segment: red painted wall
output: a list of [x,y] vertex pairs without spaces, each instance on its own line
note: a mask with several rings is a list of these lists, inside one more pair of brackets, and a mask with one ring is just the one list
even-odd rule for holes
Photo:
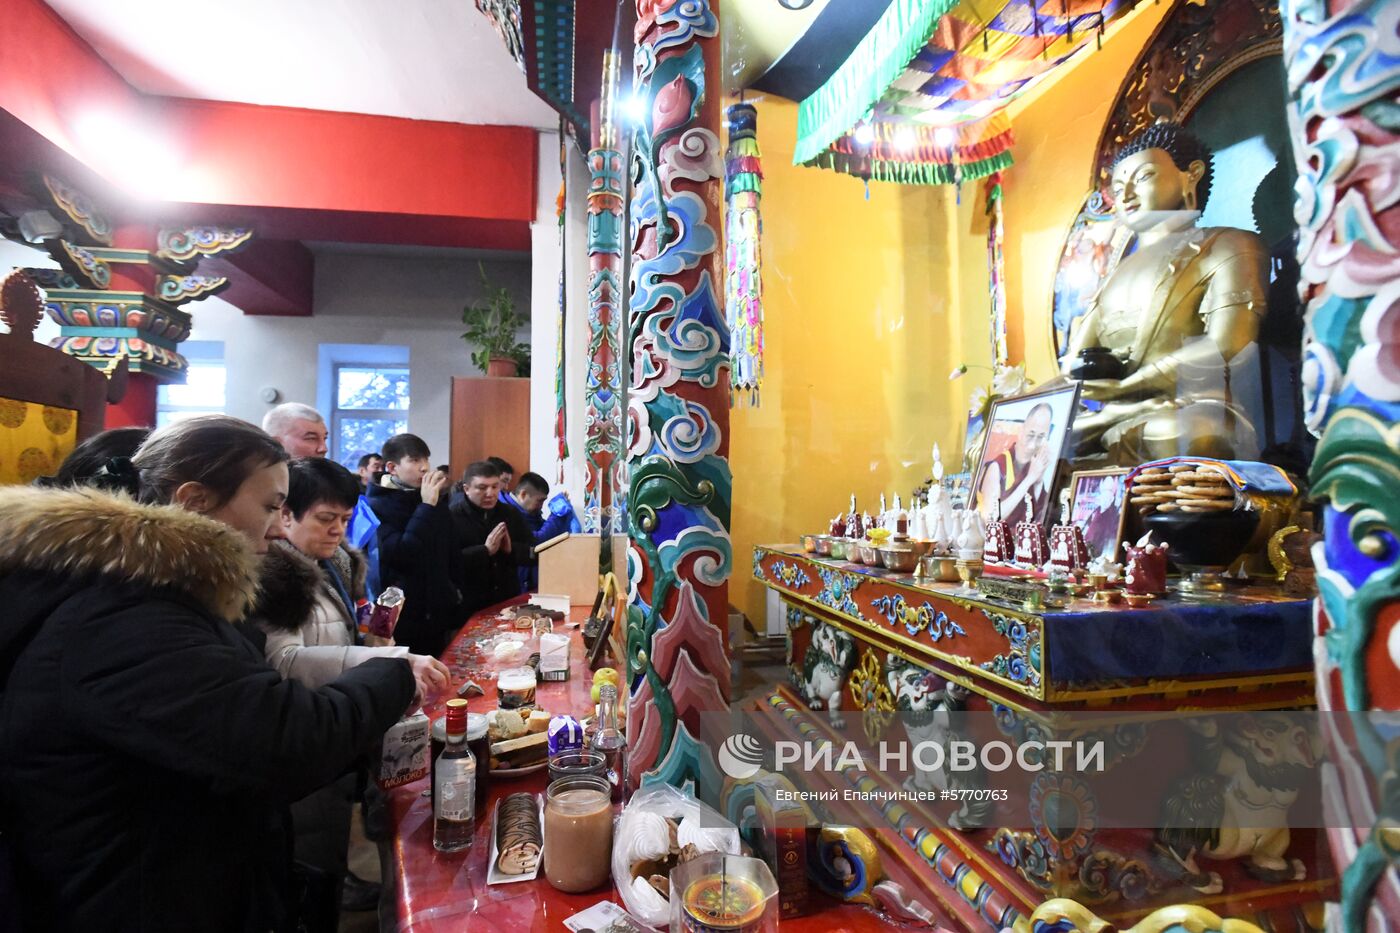
[[158,383],[152,375],[145,373],[130,373],[125,394],[120,402],[108,405],[105,416],[104,429],[132,426],[154,427],[157,408],[157,393]]

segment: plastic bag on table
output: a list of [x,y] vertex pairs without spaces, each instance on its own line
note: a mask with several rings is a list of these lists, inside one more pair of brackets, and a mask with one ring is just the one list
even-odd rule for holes
[[612,877],[628,912],[637,919],[659,929],[668,927],[670,919],[670,901],[650,884],[646,874],[634,876],[633,867],[654,868],[670,859],[674,863],[674,851],[692,843],[700,853],[713,852],[736,854],[740,852],[739,830],[714,809],[670,785],[655,785],[641,789],[632,796],[616,826],[612,857]]

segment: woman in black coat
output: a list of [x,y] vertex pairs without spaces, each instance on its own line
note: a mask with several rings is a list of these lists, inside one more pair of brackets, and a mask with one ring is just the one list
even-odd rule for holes
[[270,930],[282,925],[287,842],[282,821],[285,805],[340,775],[400,717],[414,697],[414,681],[407,661],[372,659],[317,692],[280,677],[234,623],[243,617],[256,596],[258,557],[287,490],[286,454],[269,436],[236,419],[214,416],[177,423],[153,435],[136,456],[142,503],[92,490],[0,489],[0,833],[14,864],[25,930]]

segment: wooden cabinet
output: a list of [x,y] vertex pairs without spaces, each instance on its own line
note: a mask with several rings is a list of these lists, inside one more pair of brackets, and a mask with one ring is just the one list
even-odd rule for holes
[[452,377],[450,450],[451,479],[458,482],[467,464],[491,456],[500,456],[516,467],[516,479],[530,467],[530,380],[526,378],[480,377]]

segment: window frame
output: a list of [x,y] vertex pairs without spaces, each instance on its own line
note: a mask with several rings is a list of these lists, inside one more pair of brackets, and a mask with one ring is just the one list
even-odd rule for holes
[[212,368],[214,363],[224,374],[224,395],[222,404],[218,406],[173,404],[164,400],[169,387],[178,384],[166,383],[157,386],[155,427],[162,427],[172,421],[162,422],[162,415],[179,415],[194,416],[214,414],[226,414],[228,406],[228,383],[229,369],[226,357],[225,342],[220,340],[186,341],[180,348],[191,368],[198,366]]
[[[341,442],[340,427],[343,418],[377,421],[404,422],[406,430],[412,397],[412,374],[408,363],[378,361],[374,362],[357,361],[350,359],[336,359],[331,362],[330,371],[330,459],[343,463],[346,452],[340,449]],[[343,369],[354,370],[390,371],[401,370],[409,381],[409,408],[340,408],[340,374]]]

